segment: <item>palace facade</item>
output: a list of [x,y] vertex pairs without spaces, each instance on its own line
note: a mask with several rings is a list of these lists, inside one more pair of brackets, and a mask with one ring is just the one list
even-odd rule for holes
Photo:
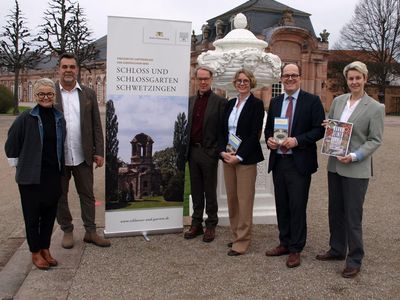
[[[236,14],[242,13],[246,16],[248,23],[248,28],[258,38],[267,42],[268,46],[265,51],[278,55],[284,63],[294,62],[300,65],[302,69],[302,80],[301,87],[308,92],[319,95],[327,111],[333,98],[341,90],[335,90],[336,86],[335,80],[328,79],[328,63],[332,51],[328,51],[329,45],[328,39],[329,33],[325,30],[317,35],[314,31],[310,18],[310,14],[292,8],[273,0],[251,0],[223,14],[210,19],[203,25],[201,34],[192,33],[190,73],[191,71],[190,94],[193,95],[197,89],[194,78],[194,70],[197,65],[197,58],[202,52],[214,49],[213,42],[224,37],[227,33],[233,29],[233,19]],[[99,51],[97,58],[92,64],[94,68],[89,71],[82,70],[81,79],[82,83],[92,88],[97,92],[98,102],[103,105],[106,101],[106,60],[107,38],[105,36],[96,41],[96,46]],[[21,73],[19,88],[19,101],[33,101],[32,88],[33,84],[38,78],[47,77],[57,80],[57,57],[52,57],[48,62],[40,63],[35,70],[26,70]],[[263,100],[267,109],[271,97],[283,92],[280,84],[276,84],[270,87],[255,91],[255,95]],[[398,92],[397,88],[388,88],[388,93],[384,94],[387,113],[399,110],[399,98],[394,95]],[[5,70],[0,70],[0,84],[4,85],[13,90],[14,86],[13,75]],[[374,93],[375,89],[371,86],[372,96],[378,99]],[[224,94],[223,91],[216,91],[220,94]]]

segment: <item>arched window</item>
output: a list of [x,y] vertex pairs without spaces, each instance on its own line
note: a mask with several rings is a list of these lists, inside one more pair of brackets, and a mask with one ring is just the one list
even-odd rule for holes
[[103,103],[104,101],[103,89],[103,85],[100,77],[98,77],[97,80],[97,87],[96,91],[97,95],[97,99],[98,103]]
[[23,84],[19,84],[18,87],[18,101],[22,101],[23,97],[22,90],[23,92],[22,85]]
[[91,89],[93,89],[93,85],[92,80],[90,77],[88,80],[88,87]]
[[33,87],[32,82],[29,82],[28,85],[28,100],[29,102],[33,102],[34,101],[33,94]]

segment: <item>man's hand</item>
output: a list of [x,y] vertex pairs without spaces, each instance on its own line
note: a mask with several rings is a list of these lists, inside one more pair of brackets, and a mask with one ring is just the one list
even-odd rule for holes
[[94,155],[94,157],[93,158],[96,165],[95,168],[102,167],[104,163],[104,157],[98,155]]
[[287,149],[291,149],[297,146],[297,140],[293,137],[289,137],[287,138],[286,138],[283,142],[281,146],[283,146],[287,148]]
[[274,150],[278,148],[280,146],[273,137],[269,137],[267,141],[267,144],[270,149],[274,149]]

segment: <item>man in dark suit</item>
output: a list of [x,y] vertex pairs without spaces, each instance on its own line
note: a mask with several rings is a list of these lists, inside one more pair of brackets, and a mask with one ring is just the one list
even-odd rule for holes
[[[280,242],[279,246],[265,252],[267,256],[277,256],[289,254],[286,264],[289,268],[300,266],[300,253],[305,246],[307,230],[306,225],[306,212],[311,176],[318,169],[316,142],[323,137],[324,129],[321,125],[325,117],[324,110],[319,97],[308,93],[300,89],[301,68],[295,64],[287,64],[282,69],[281,78],[285,93],[272,99],[270,103],[265,131],[265,136],[270,153],[268,172],[272,171]],[[275,118],[284,118],[288,118],[289,136],[280,144],[273,138]]]
[[[195,72],[195,77],[198,88],[198,94],[189,98],[188,132],[189,136],[189,150],[188,157],[193,208],[192,221],[190,229],[184,234],[184,238],[191,239],[196,237],[204,233],[203,240],[205,242],[212,242],[215,237],[215,228],[218,222],[218,218],[217,214],[218,210],[217,195],[216,191],[217,183],[218,155],[217,149],[218,127],[221,122],[224,112],[227,100],[213,93],[211,89],[212,79],[212,71],[205,67],[198,67]],[[203,230],[203,217],[204,207],[206,211],[207,217],[205,221],[206,228],[205,233]]]
[[60,80],[56,84],[56,108],[60,109],[64,114],[66,120],[67,130],[67,134],[65,144],[65,153],[66,173],[62,178],[62,194],[58,204],[57,220],[61,228],[64,232],[62,243],[62,247],[68,249],[74,246],[72,217],[68,205],[68,197],[69,181],[73,175],[81,206],[81,215],[86,232],[83,240],[88,243],[92,243],[98,246],[105,247],[110,246],[110,242],[96,233],[95,214],[95,199],[93,191],[93,161],[97,167],[102,167],[104,163],[104,143],[99,110],[96,96],[93,90],[78,83],[77,78],[78,70],[77,61],[74,54],[66,53],[60,56],[59,63],[59,72]]

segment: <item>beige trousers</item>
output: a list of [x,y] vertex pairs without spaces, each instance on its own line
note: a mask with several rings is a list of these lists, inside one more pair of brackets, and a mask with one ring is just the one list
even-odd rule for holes
[[251,241],[251,235],[253,212],[253,208],[255,192],[255,185],[257,173],[257,164],[247,165],[238,164],[233,166],[225,163],[223,165],[228,208],[230,224],[233,236],[233,241],[232,250],[241,253],[246,252],[250,245]]

